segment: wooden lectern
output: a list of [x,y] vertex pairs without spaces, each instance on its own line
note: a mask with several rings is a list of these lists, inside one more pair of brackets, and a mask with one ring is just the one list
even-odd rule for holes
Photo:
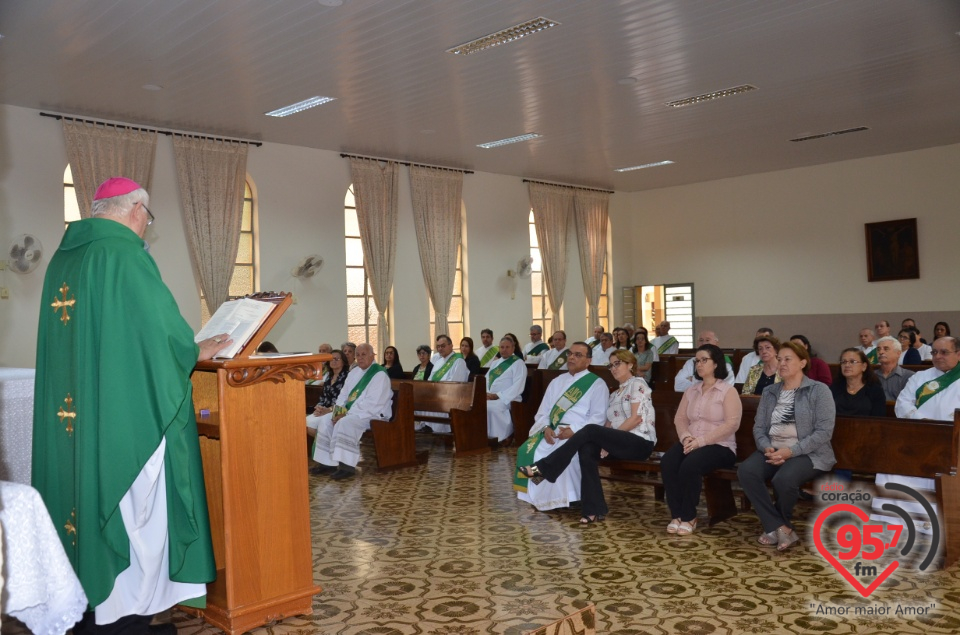
[[318,378],[322,363],[331,356],[250,357],[293,300],[288,293],[269,299],[278,305],[235,359],[199,362],[192,376],[193,392],[218,578],[207,586],[207,608],[179,607],[233,635],[286,617],[311,613],[313,596],[322,590],[313,582],[304,405],[304,380]]

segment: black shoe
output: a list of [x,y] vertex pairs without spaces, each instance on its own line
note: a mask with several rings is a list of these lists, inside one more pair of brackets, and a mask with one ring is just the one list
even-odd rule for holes
[[336,468],[338,467],[325,465],[321,464],[321,465],[314,467],[309,468],[309,473],[312,475],[317,475],[332,474],[339,470]]
[[342,480],[354,477],[356,475],[356,471],[351,469],[352,470],[337,469],[331,476],[331,480]]
[[171,623],[164,623],[162,624],[157,624],[149,626],[150,635],[177,635],[177,627]]

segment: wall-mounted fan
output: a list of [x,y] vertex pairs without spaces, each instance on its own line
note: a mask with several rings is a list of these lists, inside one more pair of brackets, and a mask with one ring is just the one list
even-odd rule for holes
[[300,263],[291,270],[291,275],[297,278],[309,278],[315,275],[320,269],[324,262],[322,257],[318,255],[310,255],[301,260]]
[[515,299],[516,293],[516,282],[518,278],[525,279],[531,276],[532,270],[533,258],[529,256],[525,256],[519,260],[516,266],[516,269],[511,269],[506,272],[511,281],[511,299]]
[[28,273],[36,269],[40,262],[42,257],[42,243],[34,236],[26,234],[17,237],[11,246],[9,253],[9,266],[11,270],[17,273]]

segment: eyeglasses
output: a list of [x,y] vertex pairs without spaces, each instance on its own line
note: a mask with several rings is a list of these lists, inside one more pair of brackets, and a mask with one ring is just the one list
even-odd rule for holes
[[569,352],[568,354],[568,358],[576,358],[587,357],[587,355],[583,353],[577,352]]
[[851,360],[847,359],[849,360],[841,360],[840,363],[841,366],[851,366],[856,365],[864,363],[863,362],[859,360]]
[[141,206],[146,212],[148,216],[148,220],[147,224],[148,226],[152,225],[155,219],[154,215],[151,212],[147,206],[141,202],[140,204]]
[[613,362],[608,366],[612,369],[620,367],[621,366],[627,365],[627,363],[620,360]]
[[708,357],[698,357],[696,358],[695,359],[695,364],[702,364],[707,362],[708,361],[712,361],[712,358]]
[[947,356],[952,355],[958,352],[954,350],[942,349],[931,349],[931,354],[934,356]]

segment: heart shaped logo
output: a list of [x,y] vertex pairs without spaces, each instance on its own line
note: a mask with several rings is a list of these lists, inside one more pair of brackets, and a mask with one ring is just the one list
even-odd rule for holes
[[865,522],[869,520],[869,515],[861,509],[853,505],[847,504],[837,504],[827,508],[820,513],[814,525],[814,542],[817,549],[824,558],[865,598],[872,594],[889,575],[898,568],[900,564],[898,560],[893,561],[882,571],[876,577],[870,585],[865,587],[854,575],[850,573],[822,542],[822,526],[826,519],[836,513],[851,513]]

